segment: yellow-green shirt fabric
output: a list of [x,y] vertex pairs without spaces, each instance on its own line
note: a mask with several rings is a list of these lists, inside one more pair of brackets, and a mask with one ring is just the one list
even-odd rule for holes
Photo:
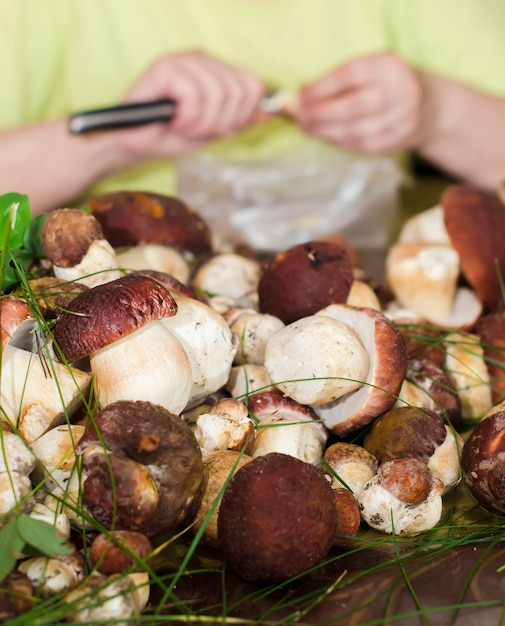
[[[201,49],[230,63],[245,67],[259,75],[272,87],[294,90],[324,74],[339,64],[357,56],[385,50],[394,50],[417,67],[461,81],[494,94],[505,95],[505,2],[500,0],[329,0],[0,0],[0,77],[1,83],[0,128],[4,129],[68,114],[79,110],[118,103],[131,84],[157,56],[181,50]],[[212,150],[229,158],[261,158],[286,153],[307,140],[293,125],[286,121],[272,120],[212,146]],[[127,188],[173,193],[175,189],[174,169],[168,160],[138,167],[99,184],[93,191]]]

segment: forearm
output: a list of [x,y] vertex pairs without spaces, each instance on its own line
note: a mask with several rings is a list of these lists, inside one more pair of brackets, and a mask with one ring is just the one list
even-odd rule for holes
[[457,177],[481,187],[496,190],[505,178],[505,103],[505,98],[493,97],[452,81],[432,75],[423,74],[423,78],[427,92],[428,105],[426,111],[426,118],[423,136],[417,148],[421,155]]
[[15,191],[26,194],[30,199],[33,214],[64,205],[80,195],[94,182],[126,165],[125,158],[121,153],[117,139],[113,133],[104,133],[85,136],[73,136],[68,133],[66,120],[62,119],[41,124],[0,133],[0,193]]

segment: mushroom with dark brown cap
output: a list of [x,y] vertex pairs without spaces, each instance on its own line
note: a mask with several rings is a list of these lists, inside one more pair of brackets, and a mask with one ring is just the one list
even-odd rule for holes
[[434,476],[442,481],[445,493],[460,481],[459,457],[463,444],[463,439],[446,424],[440,413],[426,409],[405,406],[392,409],[376,419],[364,437],[363,446],[382,463],[389,460],[407,457],[414,457],[427,464]]
[[477,424],[464,444],[461,459],[461,464],[464,480],[470,491],[478,502],[489,511],[501,515],[505,515],[505,410],[501,410],[490,415]]
[[459,254],[463,274],[490,312],[505,310],[505,301],[502,288],[502,282],[505,275],[505,248],[503,244],[505,233],[505,207],[496,194],[465,185],[453,185],[445,190],[441,198],[444,216],[444,222],[452,245]]
[[402,336],[394,324],[383,314],[375,309],[355,307],[343,304],[333,304],[319,311],[316,316],[328,316],[346,325],[357,333],[369,357],[370,366],[366,377],[361,380],[362,384],[353,391],[331,402],[313,406],[316,412],[330,430],[338,435],[343,436],[358,430],[392,407],[395,402],[406,374],[408,363],[408,357],[405,343]]
[[288,455],[271,453],[252,460],[237,471],[231,480],[222,498],[218,518],[218,539],[226,561],[239,576],[246,580],[262,582],[280,582],[295,576],[320,563],[333,544],[337,522],[337,512],[331,488],[322,473],[314,466]]
[[152,537],[172,530],[185,521],[195,512],[200,500],[203,486],[203,467],[201,453],[192,431],[184,421],[161,406],[146,402],[119,401],[106,407],[97,414],[93,423],[88,426],[77,447],[77,452],[83,454],[83,477],[82,494],[83,502],[94,518],[107,528],[138,531]]
[[86,204],[90,209],[93,215],[100,223],[106,238],[114,248],[126,247],[148,242],[166,245],[198,255],[211,253],[212,247],[210,230],[200,215],[188,205],[178,198],[150,192],[130,191],[119,191],[94,196],[86,200]]
[[90,287],[118,278],[121,274],[118,269],[115,252],[110,243],[105,237],[100,224],[93,215],[83,210],[72,208],[61,208],[50,212],[41,230],[40,241],[45,256],[53,265],[53,271],[56,277],[68,281],[77,280]]
[[117,530],[104,533],[99,533],[93,540],[89,547],[88,556],[89,564],[103,574],[108,575],[124,572],[128,570],[141,571],[145,568],[139,566],[139,562],[146,559],[151,553],[153,549],[150,540],[144,533],[128,530]]
[[286,324],[311,315],[330,304],[346,302],[353,282],[353,264],[347,249],[338,243],[325,241],[314,241],[294,246],[280,253],[264,266],[258,287],[259,305],[261,312],[270,314],[280,319]]
[[177,306],[173,297],[163,285],[148,276],[134,273],[89,290],[76,297],[58,319],[54,328],[54,338],[65,359],[70,363],[89,355],[91,372],[95,375],[97,392],[101,406],[120,400],[147,400],[164,406],[173,413],[179,414],[188,403],[192,385],[192,375],[189,357],[179,341],[171,331],[163,325],[162,319],[176,314]]

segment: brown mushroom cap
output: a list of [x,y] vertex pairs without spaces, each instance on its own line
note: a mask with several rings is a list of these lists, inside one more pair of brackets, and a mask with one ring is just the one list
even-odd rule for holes
[[315,241],[301,244],[280,253],[264,267],[258,286],[259,305],[261,312],[270,314],[277,317],[287,324],[315,313],[329,304],[346,302],[353,282],[353,269],[351,257],[344,246],[336,243],[324,241]]
[[380,462],[409,456],[417,458],[427,463],[437,447],[442,444],[447,435],[444,419],[439,413],[425,409],[419,409],[415,407],[401,407],[392,409],[381,416],[374,421],[369,431],[365,436],[363,443],[364,448],[374,455]]
[[444,211],[445,225],[452,244],[460,256],[462,272],[479,297],[490,311],[500,311],[505,309],[505,303],[500,283],[505,275],[505,247],[503,243],[505,235],[505,207],[496,195],[464,185],[452,185],[443,194],[441,200]]
[[480,504],[488,510],[499,515],[505,515],[505,411],[501,410],[480,421],[470,435],[463,447],[461,458],[461,465],[465,482],[473,495]]
[[167,245],[196,254],[210,253],[212,249],[210,230],[205,222],[197,212],[178,198],[154,193],[125,191],[103,194],[89,198],[86,204],[102,226],[106,238],[113,247],[118,248],[149,242]]
[[[146,535],[137,531],[115,530],[108,533],[100,533],[94,539],[90,547],[88,554],[88,558],[91,566],[96,567],[102,574],[109,575],[125,572],[134,566],[135,562],[135,554],[140,559],[145,559],[152,551],[152,546],[150,541]],[[136,571],[143,571],[139,567]]]
[[0,321],[1,343],[1,349],[4,350],[16,331],[25,320],[33,317],[31,310],[26,301],[15,297],[8,296],[0,299]]
[[157,281],[143,274],[131,274],[85,291],[72,300],[67,310],[62,313],[54,327],[54,338],[68,362],[73,362],[102,348],[146,325],[150,321],[174,315],[177,311],[177,305],[171,293]]
[[225,559],[236,573],[247,581],[276,582],[286,580],[316,565],[324,558],[334,541],[337,522],[337,512],[331,487],[320,471],[313,466],[288,455],[271,453],[252,460],[236,472],[223,495],[218,518],[218,537]]
[[81,262],[93,241],[105,238],[101,225],[94,216],[83,210],[72,208],[60,208],[49,213],[41,231],[40,240],[44,255],[55,265],[66,268],[73,267]]
[[84,452],[83,469],[85,478],[83,486],[83,500],[90,513],[108,529],[114,523],[117,529],[140,531],[151,537],[170,530],[183,522],[188,514],[195,513],[201,499],[203,484],[203,464],[200,450],[190,427],[180,418],[158,405],[142,401],[119,401],[107,406],[96,414],[94,425],[88,426],[77,446],[77,452]]

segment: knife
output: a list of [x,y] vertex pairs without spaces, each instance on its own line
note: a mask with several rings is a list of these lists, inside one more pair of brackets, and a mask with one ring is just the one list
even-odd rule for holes
[[[167,98],[161,100],[124,104],[108,107],[89,110],[76,113],[70,116],[68,126],[69,132],[74,135],[82,134],[94,131],[120,129],[158,122],[169,121],[174,118],[177,108],[177,101]],[[267,113],[289,115],[289,109],[286,105],[292,102],[292,96],[283,90],[269,92],[260,102],[260,110]]]

